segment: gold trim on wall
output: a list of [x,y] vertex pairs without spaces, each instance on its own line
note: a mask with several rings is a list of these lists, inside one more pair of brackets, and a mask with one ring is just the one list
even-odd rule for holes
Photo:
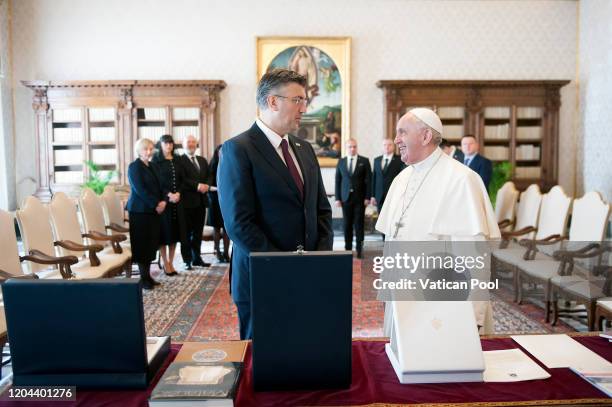
[[[256,37],[256,56],[257,60],[256,67],[256,81],[259,82],[259,80],[272,60],[281,52],[287,48],[301,45],[317,47],[329,55],[336,64],[342,80],[341,151],[341,157],[344,152],[344,142],[351,136],[350,129],[350,98],[351,80],[350,76],[351,72],[350,66],[351,62],[350,54],[351,50],[351,37]],[[326,157],[318,157],[319,162],[322,167],[332,167],[336,166],[338,159]]]

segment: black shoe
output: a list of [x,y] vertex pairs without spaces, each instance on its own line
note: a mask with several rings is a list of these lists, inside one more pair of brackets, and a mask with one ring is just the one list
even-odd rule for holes
[[153,280],[143,279],[139,280],[141,281],[142,288],[145,290],[151,290],[154,288],[154,284]]
[[208,267],[212,264],[204,262],[201,258],[194,260],[192,264],[195,266],[204,267]]
[[164,272],[165,275],[170,277],[173,276],[178,275],[178,272],[174,271],[170,272],[172,273],[168,273]]
[[216,258],[217,256],[217,260],[221,263],[222,263],[226,261],[224,255],[220,253],[217,253]]
[[191,264],[192,263],[186,262],[184,264],[185,270],[193,270],[193,268]]

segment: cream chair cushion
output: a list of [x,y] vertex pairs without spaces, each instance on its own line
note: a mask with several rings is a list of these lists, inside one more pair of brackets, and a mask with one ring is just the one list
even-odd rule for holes
[[[24,250],[27,254],[31,250],[38,250],[50,256],[56,256],[56,252],[53,243],[53,234],[49,219],[49,213],[48,208],[41,203],[37,198],[30,196],[26,198],[22,208],[16,212],[16,214],[22,237],[24,246]],[[28,266],[33,273],[50,268],[49,266],[28,262]]]
[[[64,193],[58,192],[54,196],[49,206],[49,210],[51,217],[56,240],[69,240],[79,244],[85,244],[81,235],[80,225],[78,221],[77,209],[73,201]],[[79,278],[88,278],[80,275],[95,275],[99,277],[111,270],[122,266],[130,257],[125,253],[117,254],[113,252],[111,246],[98,253],[96,254],[102,264],[94,268],[98,270],[89,271],[90,263],[89,259],[85,257],[85,251],[72,251],[62,248],[61,249],[65,255],[74,255],[82,259],[81,261],[72,267],[74,274]],[[94,240],[94,243],[99,244],[100,242]]]
[[16,236],[14,226],[14,217],[9,213],[3,210],[0,210],[0,246],[2,249],[2,255],[0,255],[0,269],[12,275],[21,275],[22,273],[21,264],[19,259],[19,255]]
[[[531,226],[536,227],[538,223],[539,210],[542,198],[542,196],[538,184],[531,184],[525,191],[520,194],[520,199],[517,208],[516,220],[514,230],[519,230]],[[535,233],[530,233],[520,237],[523,238],[533,238]]]
[[605,230],[610,212],[610,205],[604,201],[598,192],[589,192],[582,197],[574,201],[574,207],[572,213],[572,217],[569,235],[571,241],[595,242],[599,242],[603,239]]
[[[104,234],[107,234],[105,223],[103,207],[101,198],[96,195],[90,188],[83,188],[80,198],[79,204],[83,218],[83,222],[87,233],[94,231]],[[131,252],[130,243],[122,242],[121,246],[124,251],[124,254],[131,258]],[[103,253],[108,253],[112,251],[111,243],[97,242],[98,243],[108,247]]]
[[5,316],[5,311],[3,306],[0,306],[0,336],[3,336],[7,334],[7,328]]
[[[106,186],[102,195],[101,196],[105,217],[105,221],[107,225],[114,223],[123,227],[127,227],[124,220],[124,211],[119,196],[117,195],[113,186]],[[122,248],[130,248],[129,239],[129,234],[125,233],[127,240],[121,243]],[[114,234],[124,234],[120,232],[110,231]]]
[[[498,190],[495,205],[495,209],[496,219],[498,223],[504,220],[514,220],[517,200],[518,200],[519,192],[512,181],[508,181]],[[510,230],[511,226],[504,229],[505,230]]]
[[[81,233],[81,229],[78,218],[76,204],[67,195],[62,192],[56,192],[48,206],[51,222],[56,240],[68,240],[80,244],[84,244]],[[73,255],[80,258],[84,256],[84,251],[73,251],[63,248],[59,248],[61,255]]]
[[612,312],[612,297],[607,297],[597,300],[597,304],[604,308],[605,309],[609,312]]

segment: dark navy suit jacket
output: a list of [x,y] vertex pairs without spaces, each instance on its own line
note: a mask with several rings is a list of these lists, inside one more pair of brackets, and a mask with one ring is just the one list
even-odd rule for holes
[[405,164],[401,161],[400,156],[394,154],[389,162],[384,172],[382,166],[383,155],[379,156],[374,159],[374,163],[372,183],[372,193],[377,202],[378,209],[381,209],[391,184],[396,176],[405,168]]
[[163,196],[160,184],[156,166],[153,162],[150,162],[148,167],[138,158],[128,166],[128,178],[131,189],[129,198],[126,207],[129,212],[148,213],[156,213],[155,209],[158,203],[163,200]]
[[479,154],[476,154],[469,163],[469,167],[480,175],[487,190],[492,176],[492,165],[491,161],[484,157]]
[[317,158],[310,144],[289,135],[289,143],[294,152],[304,180],[304,200],[301,195],[285,164],[260,128],[255,123],[249,130],[225,142],[222,147],[217,179],[219,202],[227,233],[234,244],[231,265],[231,289],[234,302],[250,301],[250,273],[248,256],[251,252],[294,251],[301,245],[306,250],[331,250],[333,243],[331,208],[325,191]]
[[453,155],[453,158],[458,161],[462,163],[464,162],[464,155],[462,151],[460,149],[456,148]]
[[336,166],[335,185],[335,199],[346,203],[352,193],[353,202],[363,201],[371,198],[371,169],[369,159],[358,155],[354,165],[353,174],[349,174],[348,165],[348,157],[341,158]]

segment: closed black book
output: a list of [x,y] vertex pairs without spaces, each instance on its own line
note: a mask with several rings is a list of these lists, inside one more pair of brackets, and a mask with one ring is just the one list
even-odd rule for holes
[[167,369],[152,393],[149,402],[150,406],[162,406],[166,407],[177,406],[233,406],[233,400],[235,396],[242,368],[242,363],[231,362],[221,363],[191,362],[174,362]]

